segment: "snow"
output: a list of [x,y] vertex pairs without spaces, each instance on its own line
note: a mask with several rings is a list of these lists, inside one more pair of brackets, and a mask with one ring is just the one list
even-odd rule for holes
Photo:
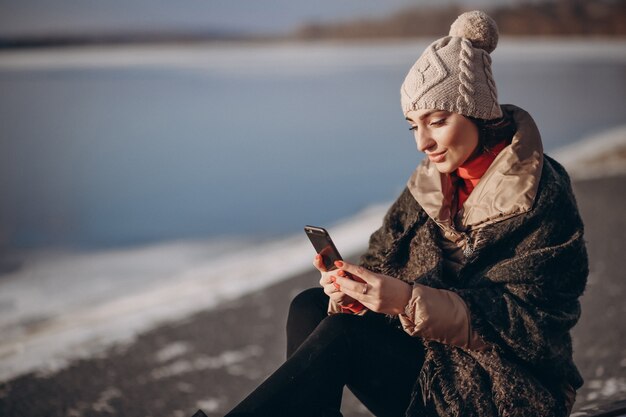
[[[20,267],[0,276],[0,363],[0,382],[31,371],[45,373],[61,369],[74,359],[97,355],[114,344],[129,343],[139,334],[167,322],[181,320],[196,312],[213,308],[223,301],[235,299],[258,290],[312,268],[314,251],[303,232],[270,241],[225,238],[203,241],[177,241],[132,248],[93,251],[65,250],[44,250],[19,254]],[[626,147],[626,126],[620,126],[552,153],[556,159],[563,163],[574,178],[600,177],[626,172],[623,154]],[[325,225],[340,251],[347,257],[365,250],[370,234],[380,226],[388,203],[370,207],[334,225]],[[172,345],[156,353],[161,363],[182,357],[189,347],[183,345]],[[191,364],[179,361],[164,365],[163,373],[182,372]],[[614,381],[597,389],[597,396],[623,388],[623,381]],[[233,358],[229,356],[209,359],[205,366],[225,363]],[[254,355],[258,353],[253,349],[243,355]]]
[[555,151],[551,155],[565,167],[572,178],[580,180],[626,174],[626,125],[621,125],[607,130]]
[[[96,355],[115,343],[129,343],[138,334],[164,323],[183,319],[196,312],[215,307],[221,302],[238,298],[312,268],[313,248],[303,233],[265,242],[234,240],[221,240],[201,242],[174,242],[121,250],[99,251],[43,251],[21,254],[23,264],[19,269],[0,277],[0,331],[3,336],[0,342],[0,380],[6,380],[30,371],[51,372],[62,368],[74,359]],[[363,250],[371,233],[381,225],[386,206],[371,207],[346,220],[327,228],[345,257]],[[165,352],[160,352],[161,357],[175,357],[185,346],[176,346]]]

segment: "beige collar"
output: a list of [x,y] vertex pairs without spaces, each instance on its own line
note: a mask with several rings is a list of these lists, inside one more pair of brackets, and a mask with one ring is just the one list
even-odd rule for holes
[[440,174],[427,158],[417,167],[407,184],[411,193],[428,215],[441,226],[448,237],[458,237],[455,229],[465,231],[474,229],[529,211],[532,207],[537,191],[543,165],[543,150],[540,134],[531,116],[525,111],[513,105],[503,105],[502,110],[512,113],[517,126],[517,130],[510,145],[500,152],[469,196],[453,224],[451,208],[455,190],[449,174]]

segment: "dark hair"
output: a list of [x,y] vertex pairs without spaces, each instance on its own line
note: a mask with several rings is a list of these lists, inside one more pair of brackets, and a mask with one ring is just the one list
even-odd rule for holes
[[490,150],[497,144],[503,140],[510,142],[517,129],[515,122],[511,114],[503,110],[503,115],[501,118],[490,120],[480,119],[472,117],[466,116],[469,119],[477,126],[479,134],[479,148],[481,154]]

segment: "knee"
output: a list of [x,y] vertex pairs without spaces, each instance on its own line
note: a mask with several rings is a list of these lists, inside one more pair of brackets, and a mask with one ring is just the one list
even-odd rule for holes
[[322,288],[311,288],[300,293],[293,299],[290,305],[286,326],[287,340],[287,353],[289,358],[292,354],[315,329],[318,325],[327,315],[326,308],[323,304],[327,305],[328,301],[323,301],[324,294]]
[[321,332],[327,332],[339,334],[348,335],[351,333],[360,333],[361,328],[360,324],[363,322],[362,317],[349,314],[334,314],[327,317],[321,322],[319,327]]
[[320,346],[332,346],[336,351],[335,355],[341,355],[352,351],[354,347],[359,347],[366,342],[369,333],[364,325],[363,317],[347,314],[334,314],[323,319],[319,324],[312,335],[312,342]]
[[296,295],[291,302],[289,309],[289,316],[300,316],[304,314],[309,315],[315,310],[319,309],[320,301],[320,297],[324,295],[322,288],[309,288]]

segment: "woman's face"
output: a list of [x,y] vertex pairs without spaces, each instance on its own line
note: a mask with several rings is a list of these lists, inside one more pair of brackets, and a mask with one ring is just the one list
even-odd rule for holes
[[478,146],[479,139],[478,130],[475,124],[467,118],[457,113],[433,109],[409,111],[405,116],[413,131],[418,150],[424,152],[440,173],[452,173],[472,155]]

